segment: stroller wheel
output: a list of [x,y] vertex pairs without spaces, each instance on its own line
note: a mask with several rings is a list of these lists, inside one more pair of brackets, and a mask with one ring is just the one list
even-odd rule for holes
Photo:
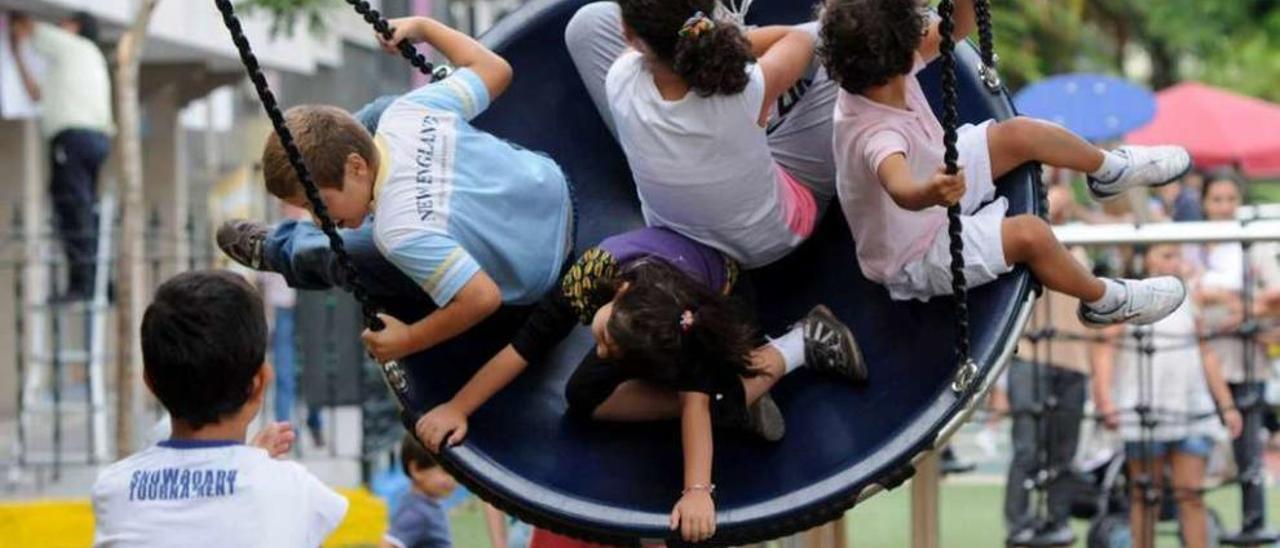
[[1087,533],[1087,548],[1129,548],[1132,544],[1127,514],[1108,514],[1099,517],[1092,521]]

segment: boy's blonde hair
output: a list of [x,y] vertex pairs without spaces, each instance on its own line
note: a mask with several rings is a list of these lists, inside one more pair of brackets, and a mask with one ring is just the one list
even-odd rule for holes
[[[285,112],[286,123],[315,183],[320,187],[342,189],[346,159],[352,153],[358,154],[373,168],[377,168],[377,156],[372,136],[353,116],[340,108],[324,105],[299,105]],[[267,138],[262,157],[262,167],[267,190],[277,198],[286,199],[304,195],[302,186],[288,158],[277,134],[273,133]]]

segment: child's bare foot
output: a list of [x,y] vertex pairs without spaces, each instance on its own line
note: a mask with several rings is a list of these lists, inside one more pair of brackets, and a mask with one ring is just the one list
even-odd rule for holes
[[1078,310],[1078,317],[1083,324],[1089,327],[1098,328],[1121,323],[1137,325],[1146,325],[1154,323],[1173,313],[1185,300],[1187,292],[1182,280],[1172,276],[1162,276],[1139,280],[1107,280],[1123,285],[1125,294],[1123,301],[1109,309],[1099,309],[1082,301]]
[[1123,157],[1126,163],[1115,178],[1106,182],[1090,176],[1088,183],[1091,193],[1096,200],[1104,201],[1116,198],[1129,189],[1146,186],[1153,187],[1170,183],[1186,174],[1192,168],[1191,157],[1184,147],[1170,145],[1162,146],[1121,146],[1108,154]]

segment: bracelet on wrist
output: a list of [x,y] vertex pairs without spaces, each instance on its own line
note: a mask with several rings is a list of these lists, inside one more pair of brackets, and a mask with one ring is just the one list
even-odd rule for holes
[[695,484],[685,487],[682,492],[682,495],[692,492],[700,491],[705,492],[709,495],[714,493],[716,486],[713,484]]

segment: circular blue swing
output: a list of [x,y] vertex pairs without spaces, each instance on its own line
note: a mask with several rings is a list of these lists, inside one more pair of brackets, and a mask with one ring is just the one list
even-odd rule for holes
[[[955,391],[953,300],[941,297],[928,303],[891,302],[883,288],[864,279],[855,263],[854,246],[837,204],[831,205],[813,238],[785,260],[749,274],[759,299],[759,320],[767,333],[777,333],[817,303],[825,303],[855,330],[870,368],[870,381],[860,387],[799,372],[783,379],[772,392],[789,423],[786,438],[773,445],[718,431],[716,438],[714,470],[718,516],[715,543],[743,544],[790,534],[828,521],[880,488],[893,488],[913,474],[912,462],[944,441],[961,423],[1015,346],[1032,299],[1033,280],[1023,268],[970,293],[972,355],[979,368],[971,386]],[[593,343],[583,327],[558,348],[549,363],[537,364],[471,417],[468,440],[442,455],[449,469],[479,496],[536,525],[583,538],[620,543],[669,538],[668,517],[682,486],[682,455],[677,422],[654,424],[583,423],[565,417],[564,383]],[[481,40],[512,63],[517,77],[508,91],[474,122],[482,129],[553,156],[575,183],[580,216],[577,250],[586,249],[608,236],[644,225],[623,153],[601,121],[564,47],[563,29],[584,0],[533,1],[502,20]],[[419,414],[452,396],[477,368],[509,341],[523,314],[512,309],[459,340],[403,361],[418,398],[406,406]],[[1007,93],[990,93],[978,75],[978,52],[968,46],[957,48],[961,122],[1008,118],[1015,113]],[[999,192],[1010,200],[1010,215],[1037,211],[1038,169],[1027,165],[1002,179]],[[800,23],[812,17],[812,7],[804,2],[757,0],[747,21],[754,24]],[[920,75],[931,98],[938,98],[939,70],[935,65]]]
[[[772,393],[786,415],[788,435],[773,445],[728,432],[717,432],[714,467],[718,515],[714,544],[745,544],[790,534],[830,521],[867,496],[898,485],[914,473],[913,463],[941,445],[959,427],[1013,350],[1033,301],[1034,282],[1023,268],[969,293],[970,352],[974,368],[956,367],[956,301],[940,297],[928,303],[891,303],[884,288],[864,280],[855,262],[854,246],[838,207],[831,207],[811,240],[781,262],[747,274],[758,295],[758,316],[765,331],[777,333],[816,303],[823,302],[855,330],[870,368],[870,382],[857,386],[814,376],[802,370],[780,381]],[[667,518],[682,486],[682,455],[677,424],[624,424],[575,421],[565,417],[564,385],[583,355],[594,346],[585,327],[561,344],[546,363],[537,364],[473,415],[467,441],[442,453],[442,465],[482,498],[532,524],[584,539],[620,544],[672,538]],[[488,131],[554,157],[575,183],[579,210],[577,249],[585,249],[607,236],[642,226],[638,202],[623,155],[601,121],[565,50],[562,29],[585,0],[534,0],[504,19],[481,39],[515,66],[516,79],[506,94],[474,122]],[[508,342],[529,309],[508,306],[463,336],[383,369],[408,425],[454,393],[480,366]],[[247,70],[343,266],[352,267],[236,18],[230,0],[216,0]],[[983,80],[978,52],[968,46],[957,49],[960,122],[1009,118],[1015,111],[997,82]],[[999,185],[1014,214],[1040,211],[1038,168],[1029,164],[1007,175]],[[754,24],[800,23],[813,16],[811,5],[783,0],[758,0],[747,22]],[[385,21],[362,0],[347,0],[381,33],[389,35]],[[920,75],[931,98],[938,98],[940,70],[935,65]],[[360,282],[352,287],[372,328],[381,329]],[[425,73],[432,67],[409,45],[400,51]],[[403,303],[387,303],[402,320],[413,321],[422,311],[404,310]],[[986,3],[980,2],[980,23],[990,24]],[[990,34],[984,30],[983,37],[990,59]]]

